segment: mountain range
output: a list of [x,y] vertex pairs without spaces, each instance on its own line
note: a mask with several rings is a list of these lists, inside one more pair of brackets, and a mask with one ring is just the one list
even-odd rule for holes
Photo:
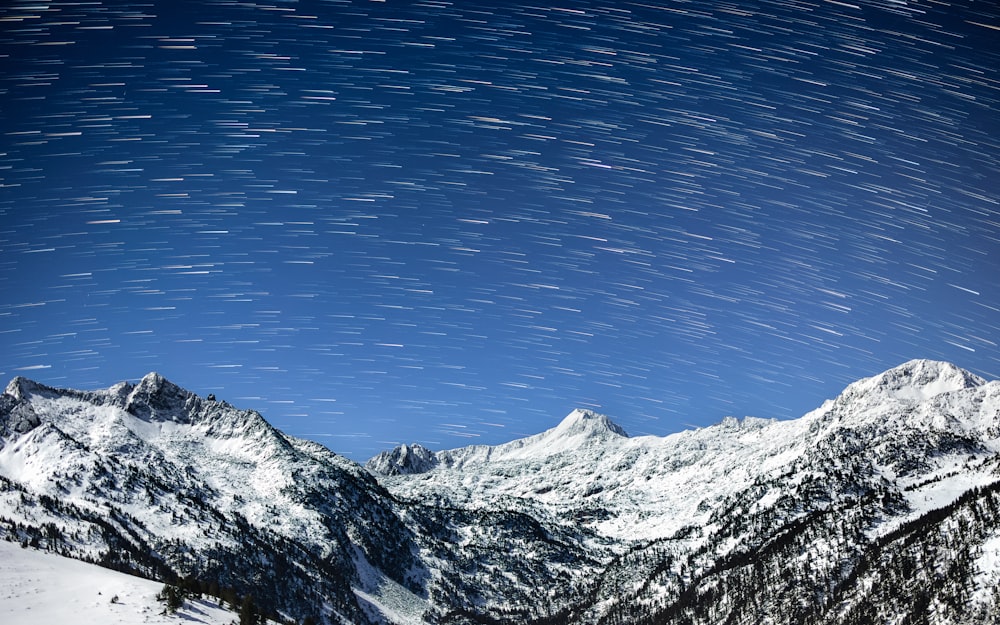
[[1000,611],[1000,382],[982,379],[949,363],[916,360],[857,382],[798,420],[726,419],[716,425],[669,435],[631,437],[607,416],[577,409],[551,430],[504,444],[435,451],[413,444],[386,451],[362,466],[318,444],[289,436],[271,427],[260,414],[182,389],[156,373],[100,391],[57,389],[18,377],[0,394],[0,538],[159,581],[190,595],[212,596],[255,615],[289,623],[591,624],[998,623]]

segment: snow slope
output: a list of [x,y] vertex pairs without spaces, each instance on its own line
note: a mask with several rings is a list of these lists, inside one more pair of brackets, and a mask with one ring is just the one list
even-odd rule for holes
[[0,541],[0,623],[7,625],[71,624],[76,625],[162,625],[178,624],[229,625],[238,619],[238,615],[217,605],[214,601],[188,600],[176,614],[163,614],[163,604],[156,599],[164,584],[113,571],[79,561],[19,546],[8,541]]

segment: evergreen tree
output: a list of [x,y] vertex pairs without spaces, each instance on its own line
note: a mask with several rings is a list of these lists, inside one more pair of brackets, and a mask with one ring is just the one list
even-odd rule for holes
[[263,620],[253,599],[252,595],[246,595],[241,604],[239,614],[239,625],[261,625]]
[[179,588],[169,584],[165,584],[162,590],[156,596],[157,600],[164,603],[164,614],[174,614],[182,607],[185,599],[185,593]]

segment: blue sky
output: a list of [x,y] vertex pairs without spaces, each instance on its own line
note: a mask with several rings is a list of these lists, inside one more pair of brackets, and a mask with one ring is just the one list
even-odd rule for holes
[[989,378],[998,377],[1000,57],[1000,13],[993,3],[570,3],[559,7],[471,2],[227,2],[13,3],[0,9],[0,184],[0,373],[72,388],[100,388],[156,370],[181,386],[259,411],[280,428],[361,460],[400,442],[419,442],[434,448],[500,442],[549,428],[576,406],[604,411],[633,434],[663,434],[736,416],[797,418],[850,383],[915,357],[948,360]]

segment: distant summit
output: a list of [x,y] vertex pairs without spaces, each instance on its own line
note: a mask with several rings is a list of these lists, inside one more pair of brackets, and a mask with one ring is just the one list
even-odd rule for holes
[[128,393],[125,409],[130,413],[147,420],[168,421],[185,421],[201,402],[197,395],[174,384],[155,371],[146,375]]
[[365,466],[374,473],[384,475],[398,475],[422,473],[430,470],[438,463],[434,452],[429,449],[418,444],[402,445],[391,450],[382,452],[368,461]]
[[623,428],[606,416],[587,409],[574,409],[552,432],[553,436],[566,437],[604,438],[610,435],[624,437],[628,437],[627,433]]
[[402,445],[373,457],[364,465],[373,473],[386,476],[415,474],[430,471],[441,465],[452,467],[483,461],[496,462],[513,459],[541,459],[555,454],[570,453],[622,439],[628,439],[626,431],[607,416],[585,409],[574,409],[555,427],[536,435],[495,446],[478,445],[437,452],[432,451],[418,444]]
[[978,387],[986,383],[984,379],[956,366],[952,363],[918,359],[909,361],[875,376],[857,381],[846,388],[844,395],[876,393],[887,395],[897,399],[920,401],[928,399],[940,394]]

